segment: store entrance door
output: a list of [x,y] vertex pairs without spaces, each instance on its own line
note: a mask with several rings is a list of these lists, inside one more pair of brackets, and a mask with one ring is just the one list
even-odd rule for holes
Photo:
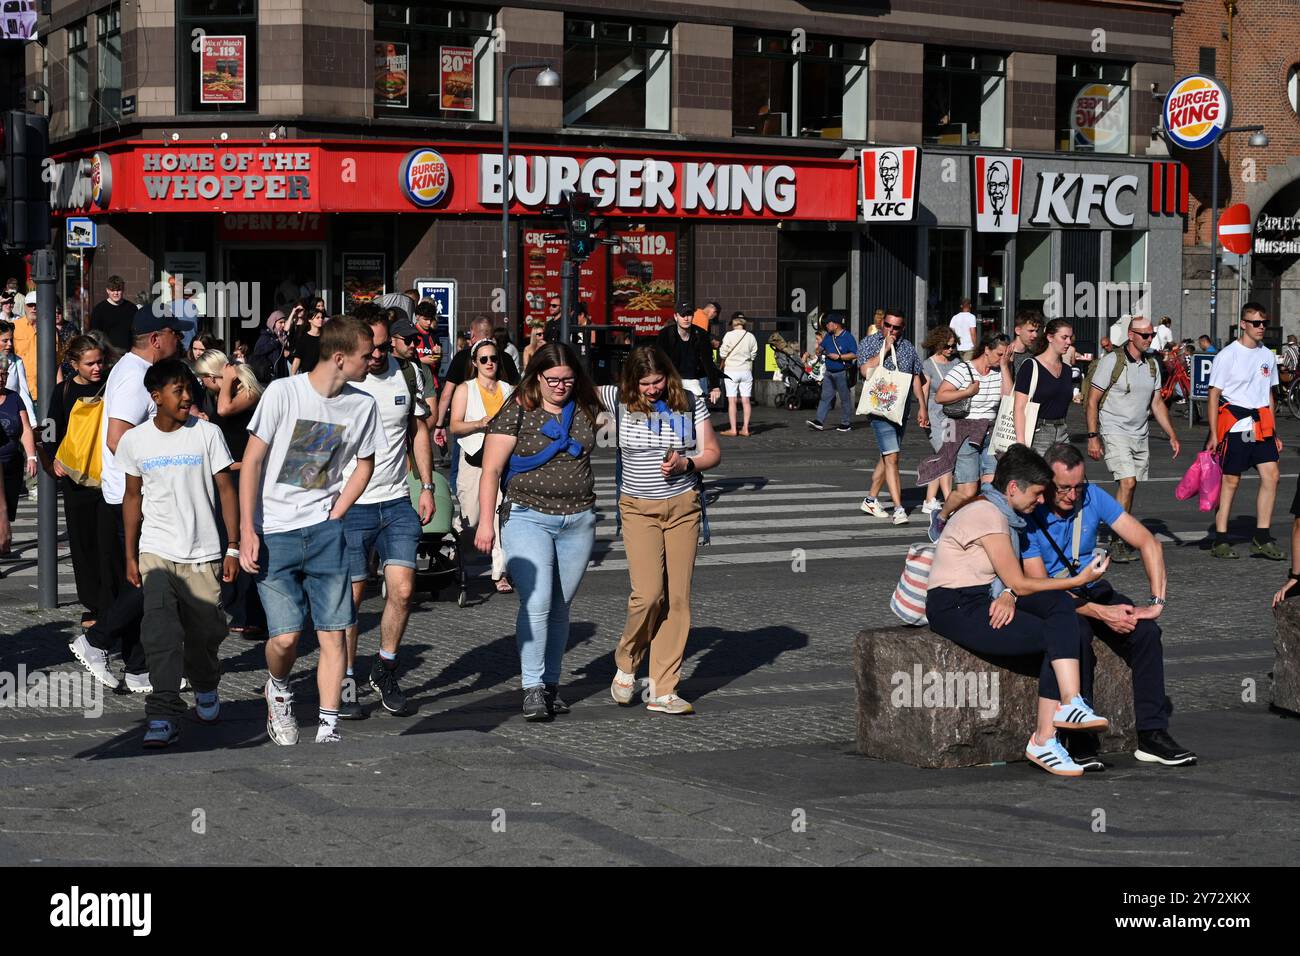
[[989,250],[978,250],[972,264],[974,273],[972,285],[975,302],[975,311],[980,324],[981,334],[1004,331],[1007,327],[1005,287],[1006,277],[1006,254],[1004,248]]
[[[327,309],[334,305],[328,293],[325,271],[325,250],[323,246],[295,244],[291,246],[279,245],[242,243],[237,246],[228,246],[221,249],[222,283],[237,283],[241,302],[252,315],[243,315],[221,327],[217,320],[213,324],[214,332],[229,343],[235,338],[255,339],[258,330],[272,310],[281,309],[287,312],[293,303],[304,294],[320,294],[325,298]],[[232,302],[225,312],[232,315],[239,311]],[[216,303],[210,306],[215,311]]]

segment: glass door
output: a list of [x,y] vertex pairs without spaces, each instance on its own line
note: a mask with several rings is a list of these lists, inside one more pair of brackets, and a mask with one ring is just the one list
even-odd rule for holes
[[999,243],[999,247],[990,248],[985,245],[986,240],[977,241],[975,253],[972,259],[972,288],[975,312],[980,324],[981,334],[1005,331],[1008,327],[1006,308],[1006,250],[1002,244],[1004,240],[1000,236],[993,240]]
[[322,245],[262,245],[247,243],[223,248],[221,254],[224,303],[209,303],[213,316],[213,331],[229,345],[236,339],[255,340],[268,315],[277,308],[287,312],[300,297],[315,294],[324,298],[328,307],[332,306],[325,268],[325,251]]

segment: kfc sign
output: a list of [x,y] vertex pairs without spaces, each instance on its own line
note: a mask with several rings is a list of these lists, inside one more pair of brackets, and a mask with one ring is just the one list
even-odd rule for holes
[[862,217],[865,221],[910,222],[915,218],[920,162],[920,150],[916,147],[890,147],[862,151],[861,160],[863,200],[862,205]]
[[1023,159],[1018,157],[1000,156],[975,156],[972,189],[974,198],[976,231],[990,233],[1013,233],[1018,231],[1023,177]]
[[1036,207],[1029,224],[1037,226],[1090,226],[1092,210],[1099,208],[1104,219],[1111,227],[1131,227],[1135,219],[1134,202],[1127,212],[1120,208],[1119,197],[1124,192],[1138,193],[1139,179],[1136,175],[1111,176],[1099,173],[1043,172],[1038,173],[1040,179]]

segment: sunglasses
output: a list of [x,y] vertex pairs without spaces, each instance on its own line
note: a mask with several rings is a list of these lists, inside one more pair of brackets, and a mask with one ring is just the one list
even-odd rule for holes
[[904,329],[904,325],[896,325],[888,323],[883,323],[883,328],[891,330],[900,332]]
[[1254,320],[1244,319],[1241,321],[1245,324],[1257,327],[1263,327],[1267,325],[1267,320]]
[[377,345],[372,348],[372,353],[377,352],[381,354],[387,354],[392,352],[392,345],[390,341],[381,345]]
[[1154,331],[1148,332],[1141,332],[1134,330],[1130,330],[1133,334],[1143,339],[1151,339],[1155,335]]
[[487,355],[483,356],[479,356],[476,361],[481,365],[493,364],[497,364],[497,357],[494,355]]

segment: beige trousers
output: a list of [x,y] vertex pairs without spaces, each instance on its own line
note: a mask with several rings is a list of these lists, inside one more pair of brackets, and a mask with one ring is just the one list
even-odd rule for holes
[[[477,527],[479,520],[479,492],[482,469],[467,462],[464,452],[460,452],[461,458],[457,476],[457,495],[464,524],[467,531]],[[501,545],[501,529],[498,515],[494,511],[494,546],[491,554],[492,580],[498,580],[505,575],[506,564],[505,555]],[[499,508],[503,498],[498,491],[497,506]]]

